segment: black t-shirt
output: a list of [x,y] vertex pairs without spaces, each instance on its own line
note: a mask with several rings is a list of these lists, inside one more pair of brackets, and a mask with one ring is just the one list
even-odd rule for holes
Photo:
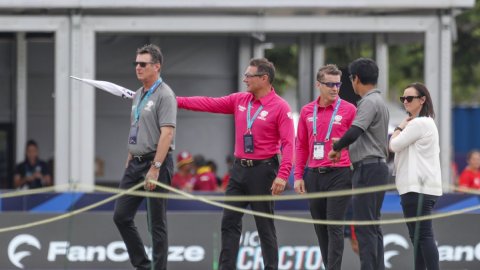
[[[25,161],[21,163],[16,166],[15,174],[19,174],[22,178],[27,177],[32,175],[36,172],[41,172],[42,176],[50,175],[50,172],[47,165],[44,161],[38,160],[35,164],[31,164],[27,161]],[[41,179],[38,178],[33,181],[25,183],[25,185],[23,185],[28,187],[28,189],[38,188],[43,186]]]

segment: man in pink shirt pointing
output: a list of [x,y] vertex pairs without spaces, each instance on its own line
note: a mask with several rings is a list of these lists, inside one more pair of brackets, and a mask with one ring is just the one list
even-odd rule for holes
[[[217,98],[205,97],[177,97],[178,107],[184,109],[216,113],[233,114],[235,123],[235,158],[229,182],[226,191],[226,195],[278,195],[282,193],[291,170],[294,144],[294,130],[291,110],[287,102],[276,94],[272,86],[275,75],[275,69],[272,63],[265,59],[252,59],[244,74],[244,80],[248,91],[235,93],[227,96]],[[222,246],[219,262],[219,269],[224,270],[236,269],[236,264],[242,227],[242,218],[244,214],[224,209],[221,228],[222,236]],[[278,247],[274,220],[255,216],[255,220],[260,240],[265,269],[278,269]],[[260,202],[233,202],[228,204],[245,209],[249,204],[252,210],[273,214],[274,210],[274,201],[262,201]],[[280,165],[277,155],[281,153],[282,157]]]
[[[355,116],[356,111],[355,106],[338,96],[341,84],[341,72],[336,65],[330,64],[320,68],[317,74],[316,88],[321,92],[319,98],[303,107],[301,111],[297,132],[295,178],[294,188],[298,194],[340,190],[346,190],[351,189],[351,172],[350,167],[351,163],[346,149],[342,150],[341,159],[335,163],[328,159],[327,153],[331,150],[334,138],[342,137],[351,125]],[[325,269],[341,269],[344,241],[343,226],[331,225],[330,226],[315,224],[315,230],[319,243]],[[310,211],[313,219],[328,220],[343,220],[350,196],[322,198],[309,200]]]

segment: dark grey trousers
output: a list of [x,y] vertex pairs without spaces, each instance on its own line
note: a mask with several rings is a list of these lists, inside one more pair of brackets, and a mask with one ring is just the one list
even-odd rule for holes
[[[236,162],[234,163],[231,176],[226,191],[226,195],[271,195],[270,189],[277,174],[278,166],[278,161],[267,162],[254,167],[243,167]],[[223,213],[221,228],[222,246],[219,261],[219,270],[235,270],[239,248],[239,243],[242,230],[242,221],[243,213],[233,211],[225,209]],[[273,270],[278,270],[278,247],[275,227],[273,219],[264,218],[255,216],[254,217],[260,240],[264,264],[264,269]],[[256,202],[229,202],[227,204],[242,208],[246,208],[249,204],[252,210],[272,214],[274,213],[274,205],[273,201],[258,201]]]
[[[368,225],[364,226],[355,226],[355,230],[359,244],[359,251],[361,266],[361,270],[385,270],[384,257],[383,236],[382,231],[379,225]],[[380,161],[375,163],[362,164],[361,162],[354,164],[354,170],[352,180],[353,187],[356,188],[378,186],[387,184],[388,176],[388,168],[385,162]],[[385,191],[361,194],[352,196],[353,216],[353,220],[369,220],[373,221],[380,220],[381,215],[380,211],[384,200]]]
[[[151,234],[153,246],[152,252],[153,262],[153,268],[145,250],[144,245],[134,222],[134,218],[139,207],[144,199],[143,197],[126,195],[118,198],[115,204],[113,219],[126,245],[130,260],[135,269],[149,269],[164,270],[167,266],[168,248],[167,225],[166,213],[167,203],[166,199],[154,198],[147,198],[147,204],[149,208],[147,213],[148,219],[149,230]],[[143,162],[133,159],[129,164],[125,171],[123,178],[120,184],[120,189],[128,189],[143,181],[151,165],[151,160],[144,160]],[[173,172],[173,160],[170,152],[161,167],[158,181],[170,185]],[[158,187],[152,192],[167,192]]]
[[[323,225],[315,224],[314,226],[320,248],[325,269],[330,270],[340,270],[342,261],[344,246],[344,226],[340,225]],[[308,168],[304,176],[305,188],[308,193],[333,191],[338,190],[351,190],[351,171],[349,167],[338,168],[326,173],[320,173],[316,168]],[[310,211],[313,219],[326,220],[344,220],[347,207],[350,200],[350,196],[343,196],[341,197],[333,197],[314,199],[309,200]]]

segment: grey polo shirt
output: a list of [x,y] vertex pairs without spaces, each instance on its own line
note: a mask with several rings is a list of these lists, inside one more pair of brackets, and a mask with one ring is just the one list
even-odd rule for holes
[[383,158],[387,158],[388,154],[388,146],[387,142],[388,132],[389,112],[385,102],[382,97],[380,91],[377,89],[372,89],[359,100],[357,104],[357,113],[352,124],[362,129],[364,132],[356,141],[349,146],[349,152],[351,161],[354,163],[366,158],[378,157]]
[[[176,127],[177,107],[176,96],[170,87],[163,81],[150,96],[142,110],[140,116],[138,125],[137,144],[128,144],[128,151],[133,155],[143,155],[156,151],[161,132],[160,128],[166,126]],[[131,124],[134,120],[134,111],[143,95],[143,87],[136,91],[135,98],[133,99],[131,115]],[[175,132],[172,140],[171,149],[175,150]]]

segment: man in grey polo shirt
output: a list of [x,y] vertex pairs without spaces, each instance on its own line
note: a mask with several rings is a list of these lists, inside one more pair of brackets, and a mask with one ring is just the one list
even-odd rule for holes
[[[360,58],[349,64],[350,78],[354,90],[361,98],[357,105],[357,114],[351,127],[340,140],[333,144],[333,149],[329,154],[329,159],[338,160],[341,150],[349,145],[349,153],[354,169],[352,180],[353,188],[378,186],[387,184],[388,174],[388,168],[385,162],[388,154],[388,131],[389,113],[380,91],[376,87],[378,76],[378,67],[372,59]],[[355,226],[357,238],[359,243],[359,252],[362,270],[384,270],[383,234],[379,225]],[[384,199],[385,191],[352,196],[353,214],[353,220],[380,220],[380,210]]]
[[[168,85],[160,78],[160,71],[163,61],[163,57],[159,47],[150,44],[138,49],[134,65],[138,80],[142,82],[143,86],[137,90],[133,100],[130,131],[128,138],[128,157],[125,172],[120,184],[120,188],[128,189],[142,181],[149,180],[157,180],[166,184],[170,184],[173,173],[173,160],[170,152],[174,149],[174,142],[177,108],[176,98],[174,93]],[[153,263],[149,259],[134,222],[134,218],[138,208],[143,201],[143,197],[126,195],[116,201],[114,213],[114,221],[126,245],[130,260],[135,269],[166,269],[168,253],[167,224],[166,217],[166,200],[158,198],[147,198],[149,230],[152,236],[153,248],[152,253]],[[166,192],[153,184],[145,182],[144,187],[147,191]]]

